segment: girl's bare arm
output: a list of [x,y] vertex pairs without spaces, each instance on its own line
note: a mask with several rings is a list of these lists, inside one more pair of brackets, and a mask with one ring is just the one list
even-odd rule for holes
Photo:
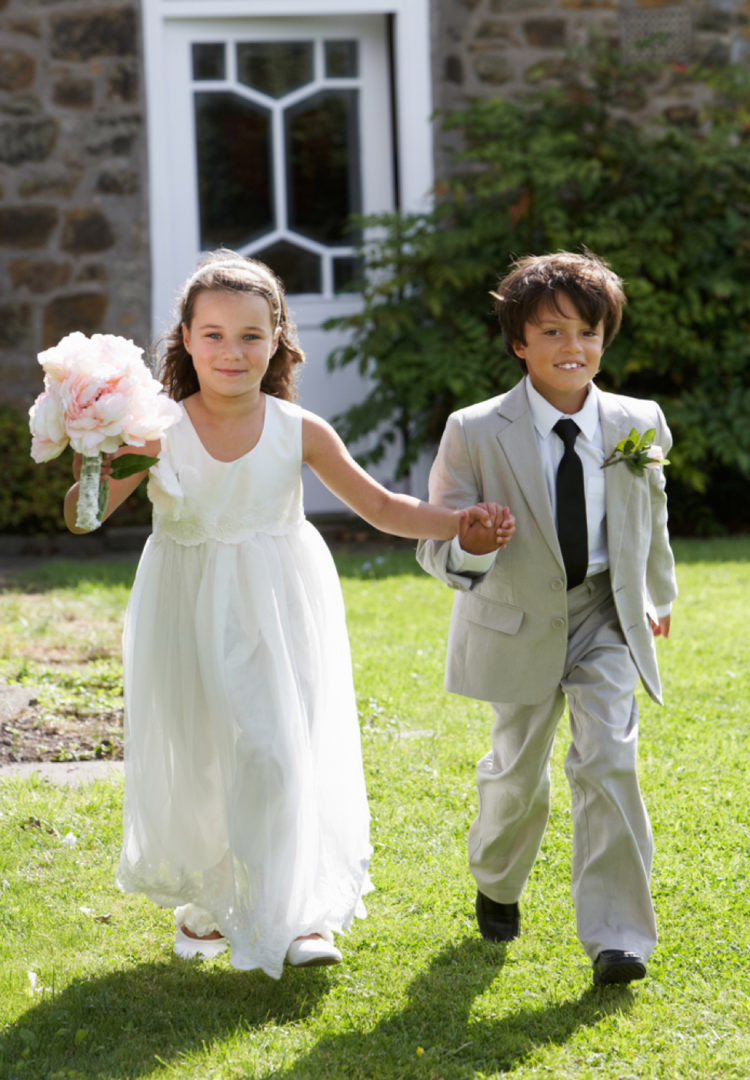
[[[488,530],[493,528],[493,519],[484,507],[474,507],[463,510],[451,510],[431,505],[411,496],[390,492],[371,477],[354,461],[343,442],[330,425],[316,415],[305,412],[303,420],[303,459],[329,489],[361,517],[381,531],[408,538],[450,539],[457,534],[462,520],[480,521]],[[495,546],[500,546],[499,528],[497,528],[498,539]]]

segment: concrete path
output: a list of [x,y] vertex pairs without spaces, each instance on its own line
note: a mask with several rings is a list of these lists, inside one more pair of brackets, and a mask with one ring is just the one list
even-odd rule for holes
[[27,777],[36,773],[40,778],[49,782],[77,787],[84,783],[103,779],[108,780],[121,777],[123,773],[123,761],[92,760],[76,762],[33,762],[13,763],[0,767],[0,782],[8,778]]

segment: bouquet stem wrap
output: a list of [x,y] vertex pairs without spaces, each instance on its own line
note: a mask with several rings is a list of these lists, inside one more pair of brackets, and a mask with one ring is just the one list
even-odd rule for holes
[[106,481],[101,481],[100,476],[102,453],[94,455],[83,455],[79,483],[79,491],[76,526],[90,532],[100,525],[108,500],[108,485]]

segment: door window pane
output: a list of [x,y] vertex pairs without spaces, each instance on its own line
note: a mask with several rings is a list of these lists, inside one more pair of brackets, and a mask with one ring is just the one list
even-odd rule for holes
[[272,268],[282,281],[287,293],[320,293],[322,289],[321,260],[316,254],[287,241],[280,241],[252,254]]
[[326,41],[324,46],[325,54],[325,73],[328,78],[353,78],[358,76],[358,43],[354,41],[339,40],[341,41]]
[[335,293],[358,290],[364,274],[364,265],[362,259],[352,256],[343,256],[333,258],[333,284]]
[[196,81],[205,80],[223,80],[225,76],[225,47],[223,43],[197,43],[192,45],[192,57],[193,77]]
[[279,98],[312,81],[314,72],[313,42],[247,42],[237,44],[237,64],[238,80],[243,84],[275,98]]
[[363,213],[362,136],[360,129],[362,45],[357,36],[337,38],[324,30],[304,38],[253,39],[250,19],[247,36],[238,37],[232,29],[224,40],[191,41],[201,247],[206,248],[224,244],[265,259],[279,272],[291,293],[334,295],[351,289],[362,274],[355,251],[363,231],[350,225],[352,217]]
[[234,246],[247,243],[271,229],[274,221],[272,171],[272,155],[270,133],[270,112],[229,92],[197,92],[195,96],[196,130],[201,243],[203,247],[214,247],[223,244]]
[[289,227],[310,238],[326,244],[356,244],[360,236],[349,227],[348,216],[362,212],[357,90],[320,91],[286,111],[288,214]]

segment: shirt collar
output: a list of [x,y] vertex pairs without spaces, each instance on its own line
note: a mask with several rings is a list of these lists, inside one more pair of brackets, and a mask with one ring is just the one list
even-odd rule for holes
[[533,423],[541,438],[546,439],[550,434],[556,422],[562,418],[568,418],[574,420],[587,440],[593,441],[599,425],[599,414],[596,387],[590,382],[588,392],[582,408],[578,413],[571,415],[561,412],[552,405],[536,390],[527,374],[525,378],[525,386]]

